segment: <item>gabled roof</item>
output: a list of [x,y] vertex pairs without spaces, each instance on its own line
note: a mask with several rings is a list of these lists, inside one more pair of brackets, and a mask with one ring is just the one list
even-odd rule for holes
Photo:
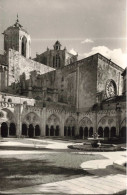
[[54,45],[61,45],[61,43],[57,40]]
[[121,75],[123,76],[127,75],[126,74],[127,67],[126,67]]

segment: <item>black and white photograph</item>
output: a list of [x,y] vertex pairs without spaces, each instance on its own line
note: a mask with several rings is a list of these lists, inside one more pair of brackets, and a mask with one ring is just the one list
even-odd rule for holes
[[48,195],[72,195],[99,194],[126,195],[127,183],[126,166],[127,168],[126,121],[126,97],[127,89],[126,85],[127,55],[127,4],[126,0],[0,0],[0,194],[9,194],[16,195],[20,194],[33,195],[39,194]]

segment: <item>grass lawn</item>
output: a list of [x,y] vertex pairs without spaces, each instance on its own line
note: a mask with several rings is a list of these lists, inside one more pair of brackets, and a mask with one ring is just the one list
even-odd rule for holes
[[[52,182],[64,180],[78,177],[86,175],[88,175],[88,173],[80,168],[81,163],[82,163],[89,160],[100,159],[104,159],[104,157],[100,155],[82,155],[69,150],[57,151],[59,150],[51,150],[51,153],[48,149],[47,151],[48,153],[37,153],[37,150],[32,150],[36,152],[32,154],[19,154],[1,155],[0,160],[0,189],[1,191],[6,190],[13,189],[15,188],[29,186],[39,184]],[[16,146],[15,149],[16,151]]]

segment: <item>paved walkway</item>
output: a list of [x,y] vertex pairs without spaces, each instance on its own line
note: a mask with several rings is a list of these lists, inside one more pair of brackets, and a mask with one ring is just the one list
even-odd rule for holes
[[89,176],[72,179],[63,181],[45,184],[37,185],[29,187],[15,189],[4,192],[2,190],[2,194],[6,193],[7,194],[19,194],[25,193],[25,194],[29,193],[30,194],[38,193],[47,194],[45,193],[52,194],[61,194],[59,195],[66,194],[109,194],[118,193],[118,192],[126,189],[126,176],[121,174],[116,174],[118,175],[110,175],[101,177],[95,176]]
[[[113,162],[117,160],[121,159],[122,161],[126,159],[126,153],[127,152],[124,151],[120,152],[99,152],[99,154],[103,155],[107,159],[99,160],[88,161],[81,164],[81,168],[93,174],[93,175],[81,177],[73,179],[51,183],[36,185],[28,187],[20,188],[15,189],[1,192],[3,194],[36,194],[60,194],[58,195],[67,194],[110,194],[117,193],[126,189],[126,183],[127,179],[126,175],[122,172],[115,170],[112,166]],[[52,148],[58,148],[58,146],[61,148],[66,148],[69,143],[64,143],[52,141],[48,141],[51,143],[45,147]],[[79,152],[77,153],[81,153],[84,155],[89,153],[87,153]],[[98,152],[95,153],[98,154]]]

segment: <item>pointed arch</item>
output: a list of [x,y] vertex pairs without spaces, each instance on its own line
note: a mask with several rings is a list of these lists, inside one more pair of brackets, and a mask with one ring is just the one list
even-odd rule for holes
[[16,120],[14,114],[10,109],[6,108],[2,108],[1,110],[5,111],[6,114],[5,115],[6,120],[5,118],[6,121],[14,122],[16,125]]
[[102,117],[98,122],[98,127],[101,126],[104,128],[105,126],[109,126],[109,127],[117,125],[115,124],[115,120],[114,117],[108,116],[106,115]]
[[46,122],[46,136],[59,136],[60,130],[60,120],[58,116],[54,114],[51,114],[48,118]]
[[30,112],[26,114],[23,118],[22,122],[28,124],[35,124],[35,125],[40,123],[40,118],[37,113],[33,112]]
[[80,120],[79,125],[79,127],[83,127],[90,126],[92,125],[92,121],[87,117],[84,117],[84,118]]
[[46,124],[50,126],[52,125],[56,126],[60,124],[60,120],[58,116],[54,114],[51,114],[48,118]]
[[73,116],[69,116],[66,120],[65,122],[65,126],[70,126],[71,127],[76,125],[76,121],[74,117]]
[[26,57],[27,43],[27,39],[24,35],[22,38],[21,45],[21,56],[22,54],[25,58]]

